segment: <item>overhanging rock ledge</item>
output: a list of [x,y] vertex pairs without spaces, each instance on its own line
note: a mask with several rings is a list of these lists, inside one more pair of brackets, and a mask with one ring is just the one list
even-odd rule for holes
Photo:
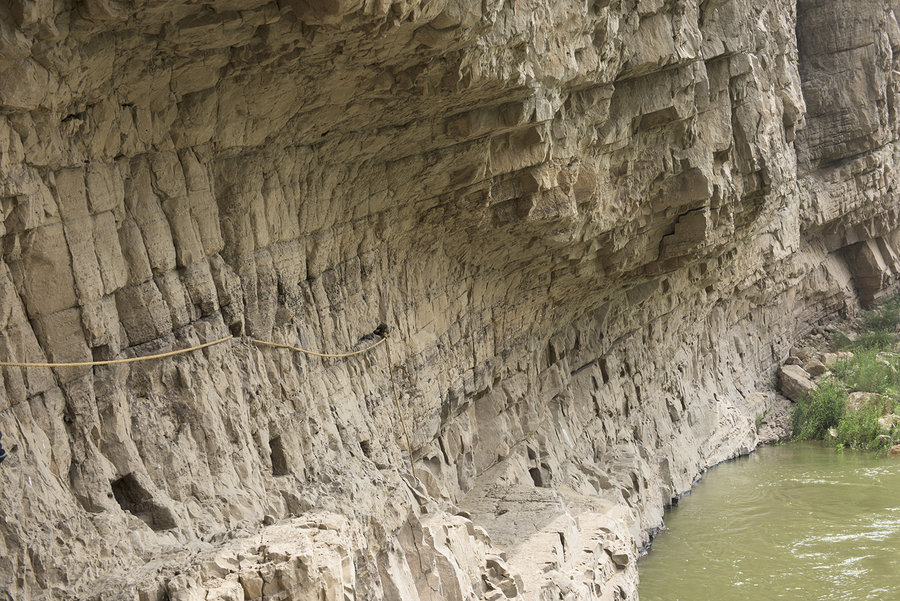
[[[900,272],[897,102],[900,38],[893,0],[399,0],[209,0],[9,0],[0,8],[0,362],[84,362],[163,353],[234,335],[229,342],[162,360],[96,367],[0,368],[0,431],[10,456],[0,468],[0,581],[8,598],[422,600],[635,599],[638,548],[661,522],[663,509],[707,467],[756,447],[755,418],[774,402],[769,383],[793,341],[823,319],[876,300],[891,290]],[[380,322],[394,327],[389,344],[347,359],[323,359],[250,344],[248,337],[328,352],[359,348]],[[419,479],[411,479],[387,365],[393,365]]]

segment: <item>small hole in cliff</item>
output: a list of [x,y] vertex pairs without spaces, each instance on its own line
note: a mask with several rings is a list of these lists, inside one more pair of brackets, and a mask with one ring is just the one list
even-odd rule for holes
[[152,495],[139,483],[131,472],[121,478],[110,483],[114,497],[122,509],[131,513],[143,521],[152,529],[157,531],[171,529],[177,526],[170,510],[153,501]]
[[110,360],[112,356],[111,348],[107,345],[100,345],[91,349],[92,357],[92,361],[101,361]]
[[367,458],[371,458],[371,445],[370,441],[366,440],[362,440],[359,444],[363,453]]
[[529,473],[536,487],[544,487],[543,477],[541,473],[540,469],[535,467],[530,469]]
[[598,364],[600,368],[602,379],[604,384],[608,384],[610,380],[608,371],[608,367],[607,362],[605,358],[599,358]]
[[243,329],[243,324],[240,322],[234,322],[229,327],[230,332],[233,336],[238,337],[242,335]]
[[640,492],[641,488],[640,484],[640,480],[636,474],[632,473],[631,478],[634,492]]
[[557,362],[560,358],[556,351],[553,344],[549,343],[547,348],[548,358],[548,366],[553,364]]
[[272,471],[274,476],[281,476],[288,475],[290,472],[287,459],[281,438],[280,436],[270,440]]
[[591,13],[596,16],[601,14],[603,9],[609,5],[609,0],[594,0],[590,6]]

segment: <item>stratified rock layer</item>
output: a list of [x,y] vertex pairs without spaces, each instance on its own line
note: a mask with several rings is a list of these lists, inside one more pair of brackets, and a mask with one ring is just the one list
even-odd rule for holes
[[[172,359],[92,368],[3,368],[0,430],[12,456],[0,468],[0,576],[9,597],[187,599],[634,599],[637,548],[661,521],[663,508],[705,468],[756,446],[755,418],[768,408],[771,373],[807,326],[834,312],[878,299],[900,273],[895,141],[899,27],[887,0],[620,0],[410,1],[307,0],[183,3],[162,0],[12,1],[0,7],[0,361],[74,362],[149,355],[235,335],[232,341]],[[259,339],[330,352],[364,347],[380,322],[393,327],[390,344],[348,359],[321,359],[252,344]],[[387,366],[393,365],[418,477],[411,478]]]

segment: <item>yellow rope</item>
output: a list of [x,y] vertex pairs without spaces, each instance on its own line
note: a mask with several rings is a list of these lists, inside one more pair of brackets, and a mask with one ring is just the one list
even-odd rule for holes
[[[0,367],[42,367],[46,368],[87,367],[131,363],[174,356],[213,346],[233,339],[233,335],[228,336],[208,343],[174,351],[139,357],[101,361],[56,363],[46,362],[0,362]],[[283,348],[313,356],[325,358],[344,358],[362,354],[374,349],[388,341],[389,331],[377,342],[363,349],[347,353],[335,354],[319,353],[290,345],[280,344],[252,338],[252,342],[258,345],[279,348]],[[399,416],[407,446],[412,475],[416,476],[410,439],[403,415],[393,371],[390,347],[389,343],[387,346],[388,368],[392,386],[396,408]]]
[[388,339],[386,334],[382,339],[368,347],[357,351],[339,354],[330,354],[320,353],[297,347],[290,345],[274,343],[256,339],[252,339],[253,343],[264,346],[289,349],[298,352],[318,357],[327,358],[344,358],[364,353],[373,349],[384,343]]
[[320,353],[297,347],[290,345],[274,343],[257,339],[252,339],[252,342],[259,345],[277,348],[283,348],[313,356],[325,358],[345,358],[361,354],[374,349],[383,344],[387,343],[388,368],[394,396],[395,404],[402,427],[406,443],[411,470],[413,477],[417,477],[415,469],[410,439],[403,415],[393,371],[390,347],[388,340],[389,332],[386,332],[381,340],[367,347],[357,351],[339,354],[332,354]]
[[178,355],[213,346],[227,341],[233,338],[233,334],[229,336],[210,342],[183,349],[157,354],[145,356],[111,360],[94,361],[84,362],[45,363],[35,362],[0,362],[0,367],[38,367],[51,368],[74,367],[87,367],[130,363],[162,358]]
[[[386,347],[388,359],[388,368],[392,385],[396,407],[402,427],[407,445],[410,465],[413,478],[417,478],[413,459],[413,455],[411,447],[410,439],[403,415],[400,403],[394,376],[389,342]],[[388,340],[386,336],[384,340]]]

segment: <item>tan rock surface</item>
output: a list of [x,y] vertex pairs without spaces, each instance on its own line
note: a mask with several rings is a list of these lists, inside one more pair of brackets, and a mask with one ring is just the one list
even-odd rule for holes
[[882,395],[876,393],[866,392],[850,392],[848,395],[847,405],[848,409],[853,411],[874,406],[881,405],[884,399]]
[[[0,368],[0,431],[11,456],[0,468],[0,580],[11,598],[232,599],[289,596],[329,599],[538,599],[542,591],[571,600],[635,598],[637,549],[662,519],[664,507],[709,465],[754,449],[760,390],[811,323],[885,294],[900,273],[896,111],[898,30],[892,4],[874,0],[611,2],[536,1],[278,2],[38,2],[13,0],[0,9],[0,361],[65,362],[144,356],[236,335],[225,344],[167,360],[90,368]],[[319,359],[250,344],[252,337],[326,352],[360,347],[379,323],[392,325],[391,347],[349,359]],[[387,364],[393,364],[419,480],[410,479]]]
[[793,401],[799,402],[804,400],[818,388],[809,375],[803,368],[798,365],[783,365],[779,372],[779,382],[781,393]]

